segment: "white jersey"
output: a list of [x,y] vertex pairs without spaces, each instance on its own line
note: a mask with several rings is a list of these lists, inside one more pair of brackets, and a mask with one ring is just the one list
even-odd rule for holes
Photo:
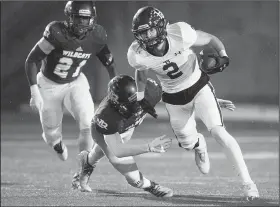
[[167,38],[169,45],[169,49],[167,53],[162,57],[154,56],[149,53],[140,47],[136,40],[131,45],[128,50],[127,56],[129,64],[133,67],[138,70],[146,70],[150,69],[155,72],[162,85],[163,91],[167,93],[175,93],[190,87],[198,81],[201,75],[196,55],[190,48],[195,42],[197,37],[196,31],[188,24],[184,22],[178,22],[173,24],[167,25]]

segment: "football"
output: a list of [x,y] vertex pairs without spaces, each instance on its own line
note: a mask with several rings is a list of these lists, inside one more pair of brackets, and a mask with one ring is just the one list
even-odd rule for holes
[[215,66],[217,62],[215,58],[213,57],[208,57],[210,56],[206,57],[203,59],[204,68],[211,68]]

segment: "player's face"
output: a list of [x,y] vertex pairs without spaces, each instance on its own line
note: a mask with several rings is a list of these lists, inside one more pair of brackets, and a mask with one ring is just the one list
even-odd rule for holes
[[74,31],[77,35],[81,35],[88,31],[91,19],[91,17],[78,16],[74,16],[73,19],[73,23]]
[[139,39],[140,39],[144,42],[147,47],[153,46],[154,45],[158,43],[157,38],[158,34],[157,33],[157,29],[155,28],[150,28],[150,29],[139,32],[138,35]]

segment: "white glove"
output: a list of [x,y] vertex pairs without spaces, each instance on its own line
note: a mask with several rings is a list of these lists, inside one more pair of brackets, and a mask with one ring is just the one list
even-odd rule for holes
[[31,94],[30,105],[33,110],[37,110],[40,111],[42,109],[43,105],[43,100],[41,95],[37,84],[30,86]]
[[234,111],[236,107],[235,106],[230,100],[217,99],[218,102],[221,108],[225,108],[231,111]]
[[171,146],[172,140],[171,138],[164,137],[167,135],[164,135],[156,138],[148,144],[149,148],[149,151],[152,152],[161,153],[166,152],[167,149]]

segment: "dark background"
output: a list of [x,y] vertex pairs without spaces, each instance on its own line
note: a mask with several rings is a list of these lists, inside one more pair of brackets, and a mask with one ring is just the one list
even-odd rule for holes
[[[266,1],[261,2],[253,1],[231,1],[167,2],[127,2],[108,1],[96,3],[98,19],[98,23],[104,26],[108,34],[108,44],[114,54],[118,72],[133,75],[135,70],[129,67],[126,57],[127,49],[133,40],[133,36],[130,30],[133,16],[140,7],[147,5],[152,5],[160,9],[171,23],[178,21],[186,21],[195,28],[214,34],[222,40],[225,45],[231,61],[229,68],[225,71],[212,77],[212,81],[219,97],[228,98],[236,102],[261,103],[277,104],[278,100],[279,40],[279,9],[278,2]],[[63,13],[65,2],[46,1],[42,2],[7,2],[1,2],[1,99],[2,109],[16,109],[22,104],[29,103],[30,93],[24,70],[24,61],[32,47],[41,37],[46,25],[53,20],[62,20],[66,19]],[[105,94],[109,79],[106,70],[95,57],[84,69],[92,87],[92,93],[94,100],[98,102]]]

